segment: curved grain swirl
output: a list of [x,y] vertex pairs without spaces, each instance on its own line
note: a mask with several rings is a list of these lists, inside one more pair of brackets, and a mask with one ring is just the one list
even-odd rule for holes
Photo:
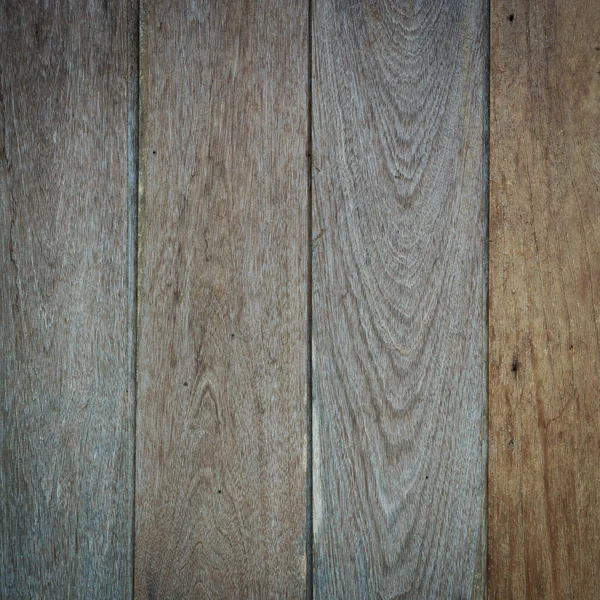
[[471,598],[475,593],[474,579],[482,574],[478,548],[482,534],[485,485],[484,250],[483,122],[484,32],[482,4],[462,2],[317,2],[314,17],[314,233],[322,234],[313,247],[314,307],[314,474],[315,598]]

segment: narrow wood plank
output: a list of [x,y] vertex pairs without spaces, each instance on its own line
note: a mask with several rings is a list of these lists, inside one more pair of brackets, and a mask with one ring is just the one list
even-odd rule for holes
[[130,545],[132,518],[130,479],[132,453],[127,362],[128,311],[127,112],[128,66],[127,13],[113,2],[90,0],[83,2],[3,2],[0,11],[0,303],[0,450],[0,598],[125,598],[129,594],[131,575]]
[[496,0],[492,9],[490,220],[490,346],[489,585],[491,598],[597,599],[600,588],[600,285],[600,16],[596,2],[543,0],[519,2]]
[[348,2],[340,0],[318,0],[314,11],[314,204],[313,211],[314,338],[314,598],[469,598],[481,596],[485,545],[485,312],[484,249],[485,235],[484,152],[485,2]]
[[307,137],[308,14],[306,2],[254,2],[200,0],[186,4],[148,3],[142,59],[144,108],[141,125],[142,192],[139,315],[137,526],[135,596],[139,598],[301,598],[305,595],[306,463],[306,375]]

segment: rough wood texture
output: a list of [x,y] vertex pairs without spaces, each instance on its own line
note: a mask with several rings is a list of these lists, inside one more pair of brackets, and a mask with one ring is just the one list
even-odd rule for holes
[[307,3],[271,1],[256,3],[201,0],[185,5],[150,2],[144,28],[146,38],[142,47],[142,95],[147,103],[142,111],[139,315],[137,518],[135,594],[137,598],[303,598],[305,593],[306,465],[306,394],[307,118]]
[[495,1],[492,14],[491,109],[490,308],[489,592],[491,598],[596,599],[600,589],[600,335],[600,14],[596,2],[542,0],[521,2]]
[[485,307],[484,266],[485,214],[483,172],[485,22],[484,2],[354,2],[324,0],[314,3],[314,41],[313,358],[314,398],[314,598],[468,598],[480,596],[485,544],[484,511],[485,481]]
[[131,448],[127,391],[127,72],[127,15],[112,3],[92,0],[84,2],[25,3],[5,1],[0,8],[0,297],[0,447],[2,452],[0,475],[0,598],[126,598],[130,585],[130,530],[132,522],[130,495]]

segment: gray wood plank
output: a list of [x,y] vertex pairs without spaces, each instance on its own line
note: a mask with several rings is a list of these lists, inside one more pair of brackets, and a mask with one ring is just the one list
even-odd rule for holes
[[140,247],[135,598],[303,598],[305,594],[307,301],[306,294],[308,177],[306,151],[307,132],[308,26],[307,3],[274,0],[258,3],[201,0],[187,4],[149,3],[143,24],[140,205]]
[[486,443],[484,250],[486,218],[484,195],[484,107],[485,19],[484,2],[351,2],[343,0],[316,0],[313,21],[314,51],[313,250],[314,598],[469,598],[482,596],[485,553],[485,461]]
[[127,14],[117,3],[92,0],[84,2],[23,3],[7,1],[0,8],[0,352],[0,451],[0,598],[124,598],[129,594],[131,575],[130,545],[132,518],[130,481],[132,450],[128,388],[127,107],[128,69]]

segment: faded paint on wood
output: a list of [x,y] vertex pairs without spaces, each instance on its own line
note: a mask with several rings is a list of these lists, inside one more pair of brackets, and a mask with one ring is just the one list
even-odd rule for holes
[[270,1],[259,3],[203,1],[185,4],[149,3],[142,27],[142,78],[139,315],[135,597],[140,598],[303,598],[305,594],[307,289],[306,284],[308,175],[306,154],[307,128],[308,19],[306,3]]
[[0,597],[5,598],[125,598],[130,589],[130,545],[132,521],[130,479],[132,451],[128,395],[127,118],[128,61],[127,14],[112,3],[93,1],[78,3],[32,3],[4,2],[0,10],[0,295],[0,449]]
[[600,14],[594,2],[525,1],[521,3],[498,0],[492,4],[491,39],[490,289],[489,554],[489,598],[597,599],[600,586],[600,357]]
[[484,110],[486,32],[484,2],[360,3],[320,0],[314,6],[313,252],[314,598],[481,598],[485,555],[485,501],[486,395],[485,277]]

